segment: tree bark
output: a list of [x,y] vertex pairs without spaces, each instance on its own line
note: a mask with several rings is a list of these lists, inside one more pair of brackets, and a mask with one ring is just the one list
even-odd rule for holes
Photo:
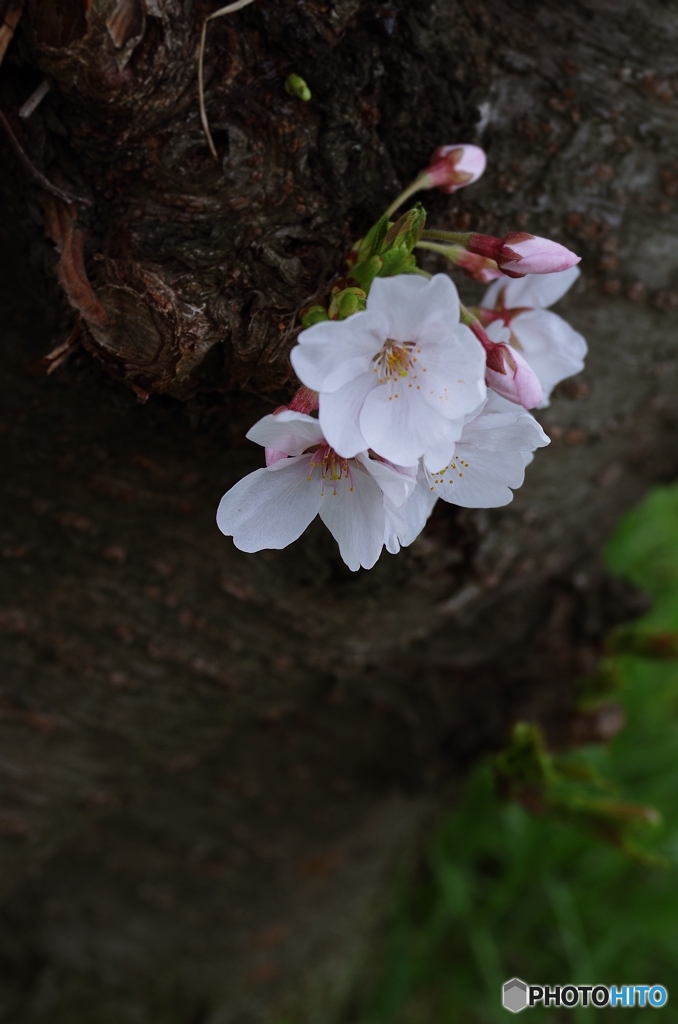
[[[0,72],[0,102],[16,142],[2,142],[3,244],[3,325],[1,661],[0,1022],[151,1020],[240,1024],[343,1019],[370,961],[393,868],[407,858],[472,761],[503,743],[517,718],[542,721],[555,743],[568,743],[576,678],[594,666],[605,629],[633,609],[633,598],[601,571],[598,551],[621,511],[678,468],[676,395],[678,303],[677,13],[665,2],[495,0],[290,2],[265,0],[210,24],[206,62],[207,107],[219,158],[213,161],[200,127],[196,81],[197,41],[209,5],[182,0],[93,0],[29,0]],[[217,533],[213,516],[222,491],[260,463],[243,434],[256,418],[293,394],[288,358],[302,305],[324,298],[349,246],[420,169],[438,143],[477,141],[489,151],[489,172],[466,194],[425,197],[431,223],[500,234],[515,228],[558,238],[583,254],[583,280],[562,311],[592,345],[585,374],[563,386],[541,418],[553,444],[538,454],[512,506],[491,512],[438,507],[422,538],[396,558],[384,554],[374,571],[349,573],[319,522],[288,550],[245,555]],[[48,377],[38,362],[75,327],[83,346]],[[285,94],[282,83],[291,71],[304,76],[314,95],[307,105]],[[50,91],[27,120],[16,113],[46,76]],[[35,173],[72,198],[48,192]]]

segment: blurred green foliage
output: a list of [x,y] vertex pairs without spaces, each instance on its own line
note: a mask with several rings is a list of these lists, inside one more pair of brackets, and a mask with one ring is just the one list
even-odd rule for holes
[[563,757],[553,757],[544,747],[539,730],[525,722],[517,727],[507,752],[476,769],[462,801],[439,828],[418,879],[403,879],[394,892],[382,980],[360,1016],[360,1024],[490,1024],[514,1018],[500,1003],[501,984],[515,975],[532,984],[665,984],[670,999],[663,1009],[533,1009],[526,1011],[530,1022],[572,1020],[573,1024],[610,1020],[615,1013],[629,1023],[654,1013],[666,1024],[678,1021],[678,989],[672,990],[678,962],[678,634],[678,486],[657,489],[622,521],[605,551],[608,568],[650,593],[653,609],[638,622],[613,632],[599,672],[582,686],[582,700],[589,709],[611,691],[624,710],[627,724],[607,745],[587,746]]

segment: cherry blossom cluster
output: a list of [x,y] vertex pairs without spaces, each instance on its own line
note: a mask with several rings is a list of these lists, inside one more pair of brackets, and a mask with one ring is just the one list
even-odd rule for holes
[[[327,306],[313,305],[302,313],[302,328],[289,358],[301,385],[290,403],[255,423],[246,437],[265,448],[265,466],[242,479],[223,496],[217,514],[218,527],[244,552],[285,547],[297,539],[318,514],[338,543],[341,556],[350,569],[372,568],[384,548],[394,554],[418,537],[438,499],[463,507],[486,508],[507,505],[520,485],[535,451],[550,441],[529,409],[546,407],[555,384],[582,370],[587,349],[585,339],[548,307],[560,299],[579,276],[578,257],[557,242],[516,231],[503,238],[425,229],[426,214],[419,203],[396,220],[393,213],[418,190],[436,187],[450,193],[477,180],[485,169],[485,153],[476,146],[460,145],[438,148],[430,163],[348,255],[346,274],[336,280]],[[437,251],[473,279],[490,285],[478,307],[465,308],[449,275],[430,275],[417,266],[415,251]]]

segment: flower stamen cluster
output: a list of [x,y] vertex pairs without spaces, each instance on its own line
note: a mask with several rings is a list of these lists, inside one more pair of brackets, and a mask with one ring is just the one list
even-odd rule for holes
[[307,478],[309,482],[313,480],[314,471],[320,469],[321,489],[321,495],[325,496],[325,484],[328,479],[333,486],[331,491],[336,497],[337,493],[336,483],[344,479],[350,482],[350,491],[353,491],[351,472],[348,460],[341,457],[331,448],[326,443],[309,450],[312,455],[309,464],[311,472]]
[[[417,356],[412,354],[416,350],[420,355],[421,349],[417,348],[417,343],[413,341],[408,341],[401,343],[396,342],[391,339],[387,339],[386,343],[380,351],[371,358],[374,365],[374,371],[378,376],[378,381],[381,385],[395,378],[407,378],[411,370],[414,381],[418,379],[414,365],[417,361]],[[398,398],[397,394],[391,396]],[[411,382],[408,386],[412,386]]]

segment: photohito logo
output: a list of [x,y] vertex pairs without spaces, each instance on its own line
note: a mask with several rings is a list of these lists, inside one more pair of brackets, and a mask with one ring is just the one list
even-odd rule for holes
[[649,1007],[658,1008],[664,1006],[668,999],[667,989],[661,985],[627,985],[617,986],[591,985],[539,986],[529,985],[520,979],[514,978],[503,984],[502,997],[503,1007],[515,1013],[538,1004],[569,1008],[591,1005],[600,1008],[607,1006],[616,1007]]

